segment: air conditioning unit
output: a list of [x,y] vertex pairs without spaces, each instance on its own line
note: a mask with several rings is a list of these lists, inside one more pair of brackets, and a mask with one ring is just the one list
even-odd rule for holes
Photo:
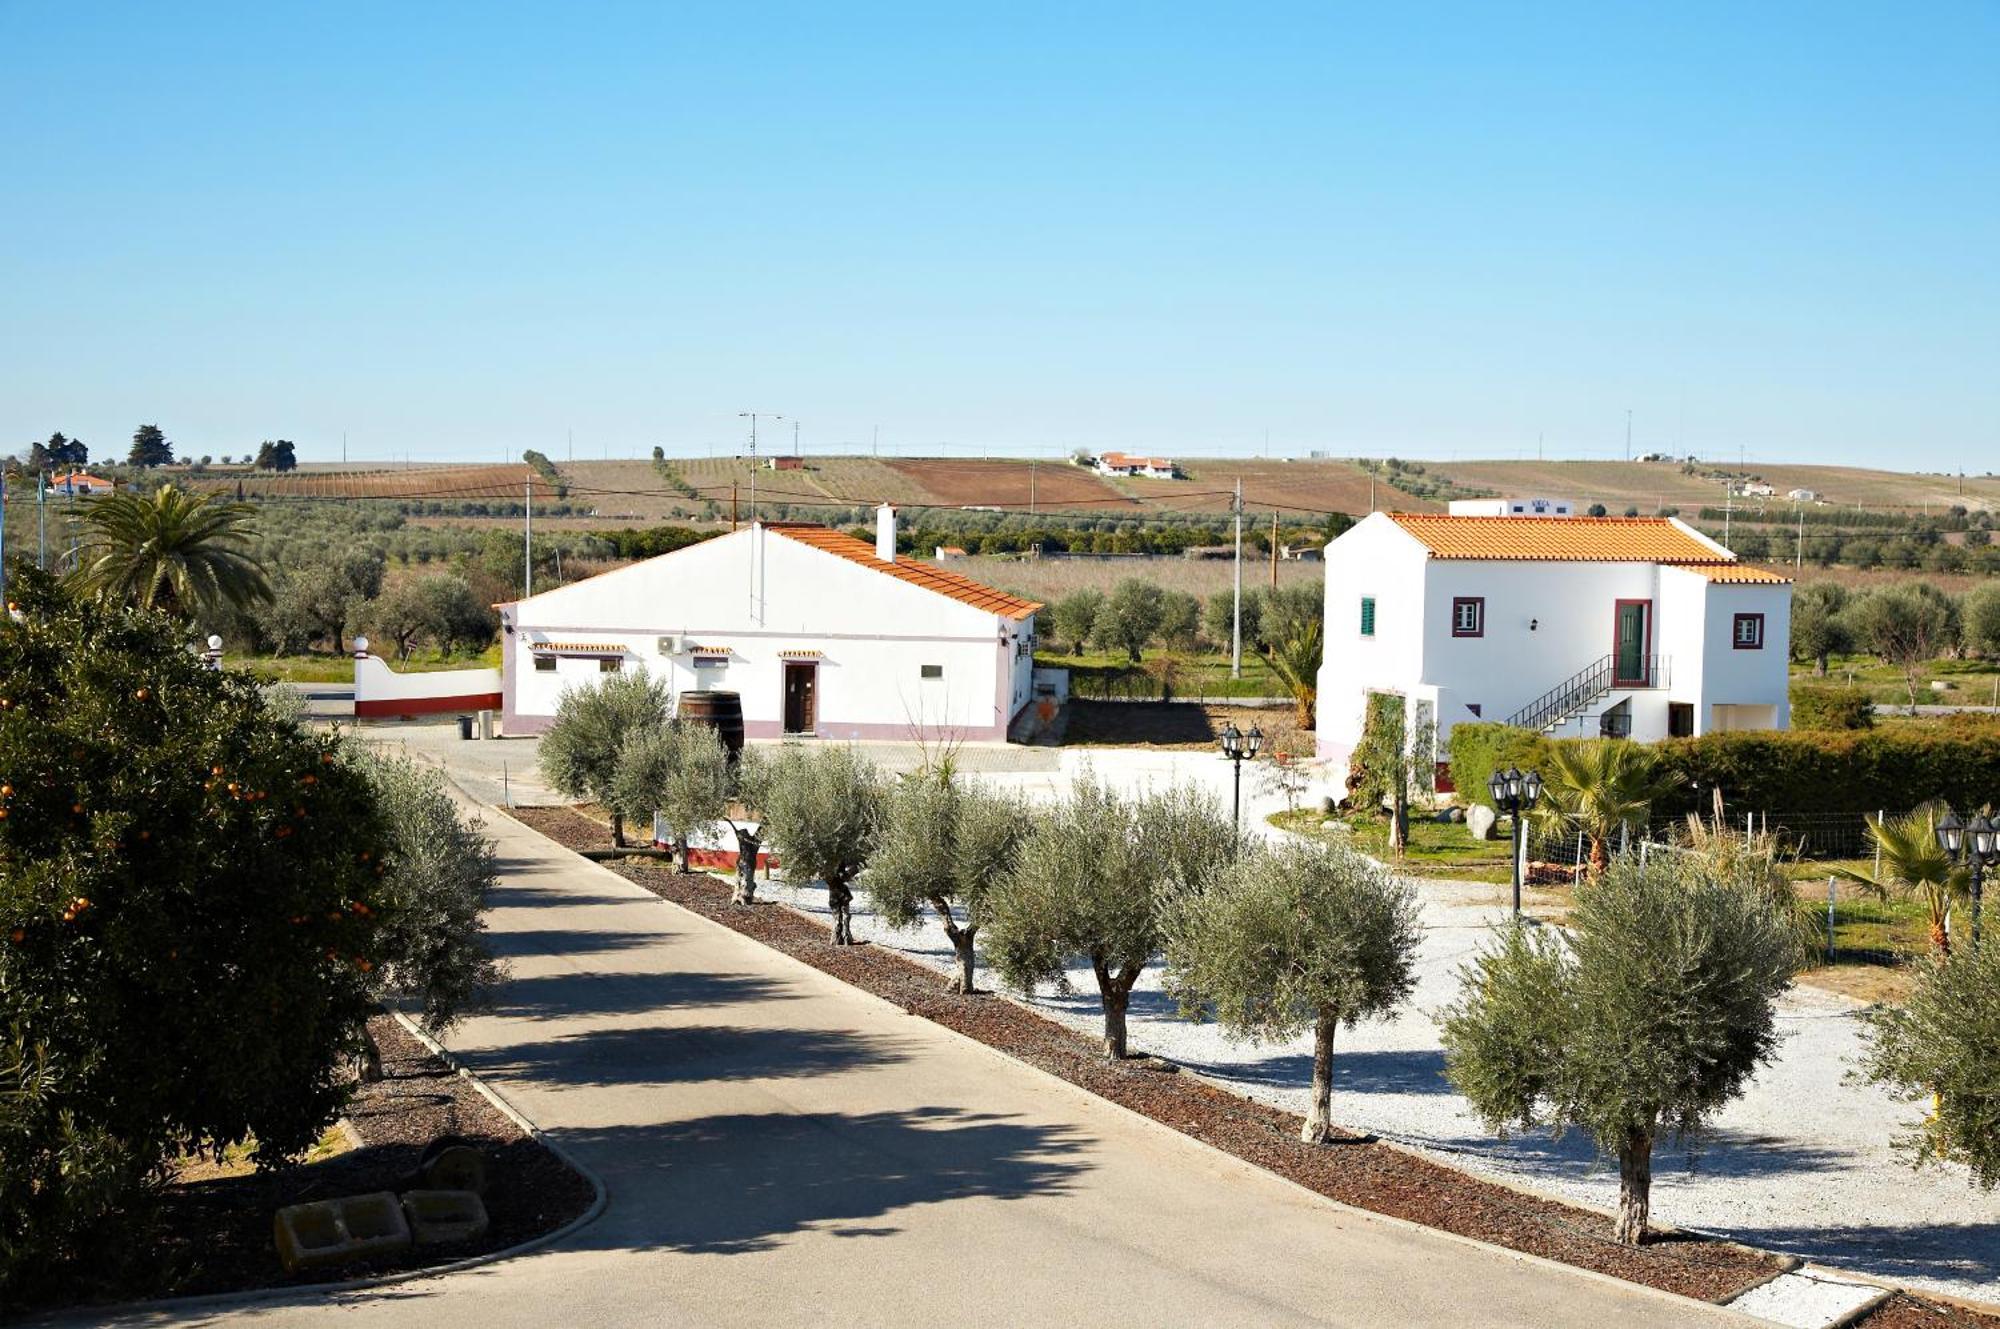
[[658,637],[657,642],[658,653],[663,656],[669,656],[682,653],[685,648],[684,638],[679,635],[667,635]]

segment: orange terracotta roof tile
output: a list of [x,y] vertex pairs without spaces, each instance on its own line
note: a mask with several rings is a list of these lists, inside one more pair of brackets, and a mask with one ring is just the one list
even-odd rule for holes
[[1498,516],[1467,516],[1425,513],[1389,513],[1389,518],[1439,558],[1490,560],[1645,562],[1673,564],[1731,564],[1734,560],[1666,518],[1610,518]]
[[1734,584],[1790,584],[1793,579],[1763,568],[1736,563],[1685,566],[1683,570],[1699,575],[1712,582]]
[[995,590],[964,576],[932,565],[899,557],[893,564],[878,559],[875,545],[819,524],[771,522],[764,525],[772,532],[985,611],[1015,620],[1026,619],[1045,606]]

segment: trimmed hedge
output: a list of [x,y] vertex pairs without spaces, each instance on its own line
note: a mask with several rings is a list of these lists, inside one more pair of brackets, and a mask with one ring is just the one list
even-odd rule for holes
[[[1837,731],[1812,730],[1727,732],[1683,739],[1667,739],[1651,745],[1678,782],[1674,791],[1654,803],[1655,817],[1709,810],[1712,788],[1720,786],[1727,804],[1736,809],[1781,812],[1816,811],[1853,814],[1903,811],[1937,797],[1962,810],[2000,802],[2000,719],[1964,714],[1932,725]],[[1486,782],[1495,766],[1547,767],[1550,748],[1583,740],[1552,740],[1541,734],[1492,723],[1454,725],[1450,741],[1453,779],[1463,801],[1483,801]]]
[[1524,770],[1547,767],[1549,747],[1555,742],[1542,733],[1496,722],[1478,722],[1453,725],[1449,738],[1450,774],[1460,803],[1488,802],[1488,782],[1494,770],[1513,766]]
[[1868,729],[1873,727],[1875,707],[1866,689],[1850,686],[1798,684],[1790,689],[1792,726],[1797,730],[1836,731]]

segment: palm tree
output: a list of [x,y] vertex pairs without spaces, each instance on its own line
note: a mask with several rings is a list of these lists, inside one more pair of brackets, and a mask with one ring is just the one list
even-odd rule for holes
[[1322,659],[1323,626],[1319,620],[1306,620],[1273,647],[1268,658],[1270,667],[1293,698],[1297,722],[1301,728],[1309,729],[1314,727],[1318,670]]
[[1551,828],[1580,831],[1589,841],[1591,877],[1595,879],[1609,865],[1609,842],[1623,827],[1646,824],[1651,804],[1678,783],[1674,777],[1662,773],[1656,755],[1648,748],[1622,740],[1595,740],[1577,743],[1558,743],[1551,747],[1551,769],[1544,773],[1545,796],[1532,815]]
[[1903,816],[1894,819],[1868,818],[1868,834],[1873,848],[1879,853],[1879,869],[1872,872],[1840,868],[1837,875],[1864,886],[1881,898],[1899,894],[1919,900],[1927,910],[1931,947],[1940,957],[1950,954],[1949,924],[1952,905],[1969,894],[1969,876],[1940,846],[1935,829],[1943,811],[1937,803],[1928,803]]
[[116,493],[92,501],[84,516],[87,532],[75,576],[83,588],[129,604],[191,617],[270,598],[271,592],[262,567],[244,548],[249,539],[247,527],[253,511],[249,505],[222,501],[212,494],[192,494],[167,484],[148,495]]

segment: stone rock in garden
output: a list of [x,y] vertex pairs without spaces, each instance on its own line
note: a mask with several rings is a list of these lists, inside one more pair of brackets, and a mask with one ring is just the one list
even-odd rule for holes
[[1450,819],[1453,823],[1462,824],[1466,819],[1466,810],[1460,806],[1455,805],[1447,809],[1450,815]]
[[1465,823],[1469,832],[1474,839],[1483,841],[1488,840],[1498,816],[1493,809],[1483,804],[1474,804],[1467,810]]

